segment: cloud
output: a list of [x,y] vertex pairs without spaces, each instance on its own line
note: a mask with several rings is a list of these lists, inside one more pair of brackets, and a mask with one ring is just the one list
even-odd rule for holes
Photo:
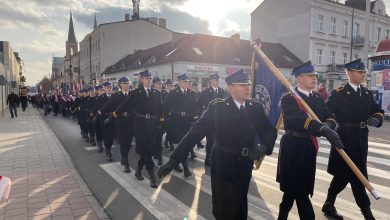
[[64,51],[64,48],[58,45],[58,43],[45,41],[44,42],[39,40],[33,40],[31,43],[27,44],[17,44],[18,48],[31,51],[34,52],[44,53],[48,53],[55,52]]
[[13,21],[15,25],[19,26],[20,25],[26,24],[33,25],[43,25],[49,23],[49,20],[47,16],[43,11],[39,10],[32,10],[31,5],[32,7],[31,3],[27,3],[19,1],[1,1],[0,4],[1,5],[0,10],[0,19],[8,20],[9,21]]

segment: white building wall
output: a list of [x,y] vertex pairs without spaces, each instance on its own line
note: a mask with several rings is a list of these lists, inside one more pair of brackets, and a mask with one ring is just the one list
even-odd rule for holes
[[105,68],[114,64],[129,54],[133,53],[137,50],[142,50],[150,48],[173,40],[173,32],[159,26],[143,20],[138,20],[136,21],[117,22],[113,23],[103,24],[99,26],[84,38],[80,43],[80,49],[81,53],[80,60],[81,75],[84,76],[86,82],[87,82],[96,77],[100,77],[100,73],[104,72]]

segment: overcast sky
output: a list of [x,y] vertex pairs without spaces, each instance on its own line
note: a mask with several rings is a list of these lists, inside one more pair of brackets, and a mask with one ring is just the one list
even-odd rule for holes
[[[92,30],[94,12],[97,16],[98,24],[122,20],[124,20],[124,13],[132,13],[132,0],[0,0],[0,41],[10,41],[13,50],[18,52],[24,63],[27,84],[32,85],[36,83],[44,76],[48,76],[51,72],[51,62],[52,56],[65,56],[65,43],[67,36],[69,20],[69,11],[72,10],[76,37],[79,42]],[[141,0],[140,11],[142,17],[149,17],[153,15],[167,19],[167,28],[179,32],[211,34],[222,36],[229,36],[238,32],[245,38],[249,39],[250,23],[250,13],[264,0]]]

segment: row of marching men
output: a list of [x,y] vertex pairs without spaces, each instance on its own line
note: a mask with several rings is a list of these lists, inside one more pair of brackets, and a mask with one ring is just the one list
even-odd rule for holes
[[[76,100],[78,123],[80,127],[82,137],[98,148],[98,152],[105,152],[106,161],[113,161],[111,149],[116,137],[120,145],[121,163],[124,167],[124,172],[129,173],[129,152],[132,145],[133,138],[135,138],[135,151],[139,156],[138,165],[134,176],[139,180],[143,180],[142,170],[144,166],[149,174],[151,187],[156,188],[157,184],[154,169],[154,158],[159,165],[163,165],[162,148],[163,136],[165,132],[165,146],[172,151],[207,107],[209,102],[217,98],[226,98],[227,92],[218,86],[220,78],[217,73],[210,76],[210,87],[201,92],[197,91],[198,86],[196,82],[191,82],[187,74],[178,75],[178,84],[174,85],[169,79],[165,83],[159,77],[154,78],[150,72],[147,70],[140,73],[140,85],[134,89],[130,89],[130,82],[127,77],[123,77],[118,80],[120,90],[113,95],[113,84],[108,81],[103,84],[80,91],[79,96]],[[187,177],[192,175],[188,167],[187,157],[175,165],[175,170],[183,173]],[[207,134],[206,155],[205,165],[209,167],[211,150],[213,142],[212,134]],[[197,156],[192,150],[189,155],[192,160]],[[198,141],[197,147],[204,148],[202,144]],[[164,84],[166,88],[162,89]]]

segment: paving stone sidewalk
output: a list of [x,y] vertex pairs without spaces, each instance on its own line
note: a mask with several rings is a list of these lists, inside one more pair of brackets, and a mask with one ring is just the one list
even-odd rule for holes
[[11,119],[6,112],[5,117],[0,117],[0,175],[11,178],[13,183],[9,199],[6,201],[0,201],[0,220],[39,219],[67,220],[78,219],[109,219],[83,180],[76,171],[68,154],[37,111],[30,107],[23,113],[19,107],[18,112],[18,118]]

